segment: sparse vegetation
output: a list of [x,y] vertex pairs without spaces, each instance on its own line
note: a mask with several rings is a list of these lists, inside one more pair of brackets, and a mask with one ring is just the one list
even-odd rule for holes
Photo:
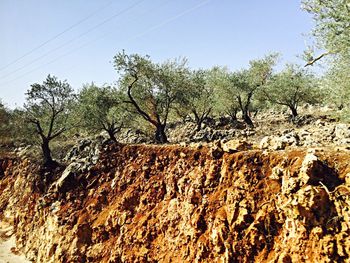
[[49,75],[43,84],[33,84],[26,94],[27,103],[23,109],[9,110],[0,102],[0,134],[2,143],[10,140],[27,143],[40,142],[44,163],[53,163],[49,142],[59,137],[70,129],[69,137],[73,134],[95,134],[105,131],[111,140],[116,141],[118,133],[123,129],[135,130],[144,127],[144,131],[153,126],[154,143],[168,143],[167,129],[170,123],[185,123],[189,121],[195,123],[195,132],[200,132],[206,122],[214,118],[225,118],[230,120],[230,124],[234,125],[242,120],[247,127],[253,128],[255,115],[260,112],[279,106],[289,108],[293,121],[299,114],[298,108],[305,104],[320,104],[333,107],[344,120],[349,116],[350,91],[349,66],[350,49],[349,2],[342,0],[321,1],[311,0],[303,0],[303,8],[313,15],[316,23],[313,33],[317,41],[316,47],[325,52],[316,57],[310,49],[304,53],[308,65],[313,65],[325,60],[320,58],[327,57],[328,69],[323,76],[316,76],[309,70],[301,65],[289,64],[282,70],[277,71],[275,67],[279,55],[271,54],[259,59],[251,60],[247,69],[231,70],[224,66],[218,66],[208,69],[194,69],[189,67],[185,58],[156,63],[150,57],[137,54],[127,54],[123,51],[116,54],[114,58],[114,66],[119,76],[117,84],[98,86],[93,83],[86,85],[73,97],[73,90],[66,81],[60,81],[55,77]]

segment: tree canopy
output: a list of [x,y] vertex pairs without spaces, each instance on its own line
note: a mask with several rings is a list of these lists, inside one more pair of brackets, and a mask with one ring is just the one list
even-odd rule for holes
[[285,69],[278,73],[273,75],[265,87],[262,92],[265,98],[271,102],[275,104],[286,106],[291,110],[292,117],[295,118],[298,114],[298,107],[302,102],[307,103],[315,103],[319,101],[318,90],[315,84],[316,82],[312,75],[305,70],[301,68],[296,65],[288,64]]
[[120,81],[121,88],[124,92],[127,98],[124,102],[130,105],[133,111],[155,127],[155,138],[156,142],[161,143],[167,142],[167,137],[165,131],[170,112],[177,99],[182,91],[186,79],[187,67],[187,61],[184,59],[169,61],[162,63],[153,63],[148,56],[141,56],[137,54],[126,55],[125,52],[119,52],[114,58],[114,65],[117,71],[122,74]]
[[25,107],[27,111],[28,121],[33,124],[35,129],[41,140],[41,145],[44,159],[44,163],[48,165],[53,163],[51,152],[49,145],[50,141],[59,136],[67,130],[66,122],[69,115],[69,106],[73,97],[73,90],[67,82],[58,80],[55,76],[48,75],[45,81],[41,84],[36,83],[32,85],[26,94],[26,103]]
[[120,131],[123,126],[131,116],[127,116],[127,111],[124,110],[122,106],[122,99],[119,95],[118,89],[107,86],[99,87],[92,83],[93,84],[84,85],[83,89],[79,92],[78,97],[77,108],[78,116],[81,120],[83,127],[91,132],[98,132],[103,130],[107,132],[111,140],[116,141],[115,135]]
[[214,97],[215,93],[214,86],[210,82],[210,75],[208,71],[200,69],[196,70],[188,71],[188,75],[183,92],[179,94],[177,110],[183,118],[187,116],[191,116],[191,118],[196,124],[198,132],[202,128],[202,124],[209,116],[213,112],[214,104]]
[[315,22],[315,26],[313,30],[313,34],[317,40],[318,47],[327,51],[317,57],[313,57],[313,54],[309,54],[309,65],[322,58],[326,54],[345,56],[349,58],[350,52],[350,4],[348,0],[303,0],[302,5],[303,9],[312,14]]

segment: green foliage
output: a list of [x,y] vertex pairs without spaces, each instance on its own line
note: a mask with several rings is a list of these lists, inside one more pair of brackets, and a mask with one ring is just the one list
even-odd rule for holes
[[261,59],[251,60],[249,63],[250,66],[248,70],[247,77],[249,84],[249,90],[253,90],[262,87],[272,75],[273,71],[273,67],[274,67],[279,57],[279,53],[274,53],[267,55]]
[[1,122],[5,122],[7,118],[7,111],[4,105],[1,101],[0,99],[0,120]]
[[46,137],[52,139],[58,136],[67,129],[66,122],[69,115],[69,108],[73,99],[73,90],[69,84],[65,81],[59,81],[56,77],[48,75],[47,79],[41,84],[36,83],[31,85],[31,89],[28,90],[26,94],[26,103],[25,107],[27,111],[29,121],[36,125],[37,130],[38,128],[37,123],[39,123],[43,134]]
[[315,22],[315,27],[313,31],[315,37],[317,38],[319,46],[331,53],[343,55],[348,55],[350,51],[350,4],[348,0],[303,0],[303,9],[312,14]]
[[120,52],[114,58],[114,65],[117,71],[122,74],[120,81],[121,89],[127,98],[126,103],[130,105],[129,110],[132,111],[154,126],[156,130],[155,135],[155,140],[160,143],[167,142],[165,130],[170,113],[178,98],[180,98],[188,74],[187,61],[186,59],[167,61],[164,63],[153,63],[148,56],[143,57],[137,54],[126,55],[125,52]]
[[28,115],[26,111],[27,110],[17,108],[12,111],[11,112],[9,127],[11,128],[10,135],[13,141],[17,143],[23,143],[32,145],[33,144],[38,144],[40,140],[41,139],[37,136],[35,128],[32,124],[28,122]]
[[214,93],[213,96],[213,110],[216,115],[222,115],[226,114],[231,116],[231,112],[235,116],[239,108],[237,101],[233,98],[235,98],[235,91],[231,87],[229,79],[229,75],[230,73],[228,69],[224,67],[220,67],[216,66],[211,69],[208,73],[208,85],[212,88]]
[[79,118],[83,127],[90,132],[99,132],[103,130],[107,132],[112,140],[116,140],[115,135],[126,123],[130,121],[130,115],[122,106],[122,99],[118,90],[109,86],[99,87],[92,83],[89,85],[85,85],[78,95],[77,107],[77,115]]
[[297,111],[298,107],[302,102],[307,103],[313,104],[319,102],[320,98],[319,93],[319,89],[315,86],[316,82],[314,77],[304,69],[301,68],[296,65],[287,65],[285,69],[279,73],[272,76],[265,87],[262,91],[262,96],[268,100],[272,103],[286,106],[290,109],[293,117],[295,117],[298,115]]
[[322,83],[327,92],[326,94],[328,99],[327,103],[335,105],[339,109],[343,109],[344,107],[348,108],[350,103],[350,74],[349,59],[345,58],[341,58],[336,61],[336,63],[333,63],[328,71],[325,75]]
[[314,59],[312,52],[306,52],[308,56],[309,61],[307,65],[311,65],[326,55],[331,55],[329,60],[328,60],[330,68],[324,77],[322,85],[324,90],[326,90],[327,103],[332,103],[346,115],[347,115],[350,95],[349,67],[350,55],[350,2],[347,0],[330,0],[326,1],[318,0],[303,0],[303,8],[307,11],[312,14],[315,22],[313,33],[317,40],[318,47],[327,51]]
[[51,152],[49,146],[49,142],[53,139],[59,136],[67,130],[67,120],[69,116],[69,111],[73,98],[73,90],[69,84],[65,81],[59,81],[56,77],[48,75],[43,84],[33,84],[26,94],[27,105],[25,105],[28,121],[32,123],[37,133],[41,139],[41,144],[43,152],[44,162],[46,164],[52,164]]
[[[229,115],[235,121],[237,113],[240,109],[243,119],[247,124],[252,126],[253,124],[249,115],[253,104],[254,94],[265,85],[267,81],[271,76],[273,67],[277,59],[278,55],[276,54],[273,54],[266,56],[262,59],[250,61],[250,68],[233,72],[229,72],[226,68],[215,67],[210,74],[214,77],[212,81],[216,87],[216,89],[221,98],[217,100],[219,104],[223,105],[220,110]],[[255,105],[259,105],[256,102]]]
[[214,87],[209,81],[210,76],[208,71],[202,70],[194,70],[192,71],[188,71],[188,75],[185,88],[182,93],[179,93],[178,104],[176,108],[178,114],[183,118],[187,116],[191,116],[192,120],[197,124],[197,130],[200,130],[203,122],[208,116],[212,113],[214,104]]
[[34,130],[32,126],[28,124],[27,116],[26,111],[21,109],[17,109],[11,110],[7,108],[0,102],[0,143],[12,145],[17,145],[23,143],[31,144],[35,141],[36,137],[34,135]]
[[8,136],[10,131],[9,126],[10,118],[10,114],[9,112],[2,103],[0,100],[0,139],[1,137],[0,143],[2,143],[6,141],[8,141]]

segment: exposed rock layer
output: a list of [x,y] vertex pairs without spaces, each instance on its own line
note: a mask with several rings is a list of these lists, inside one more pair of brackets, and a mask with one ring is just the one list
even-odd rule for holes
[[33,262],[306,262],[350,262],[350,168],[348,161],[350,156],[349,152],[338,152],[297,150],[271,152],[251,151],[228,153],[219,148],[188,148],[176,146],[134,146],[110,145],[101,153],[96,165],[85,171],[63,171],[59,169],[51,174],[42,170],[28,160],[7,159],[0,162],[0,216],[14,224],[18,248]]

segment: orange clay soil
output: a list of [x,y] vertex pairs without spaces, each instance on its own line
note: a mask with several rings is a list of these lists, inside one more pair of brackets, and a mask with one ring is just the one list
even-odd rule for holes
[[52,186],[62,173],[59,169],[51,174],[51,187],[37,187],[43,172],[34,164],[27,160],[1,160],[3,174],[0,180],[0,217],[14,225],[18,248],[27,258],[36,262],[334,262],[350,262],[350,177],[349,152],[322,150],[317,151],[295,150],[270,152],[250,151],[227,153],[218,148],[187,148],[178,146],[112,145],[101,153],[99,161],[88,173],[72,173],[59,189]]

